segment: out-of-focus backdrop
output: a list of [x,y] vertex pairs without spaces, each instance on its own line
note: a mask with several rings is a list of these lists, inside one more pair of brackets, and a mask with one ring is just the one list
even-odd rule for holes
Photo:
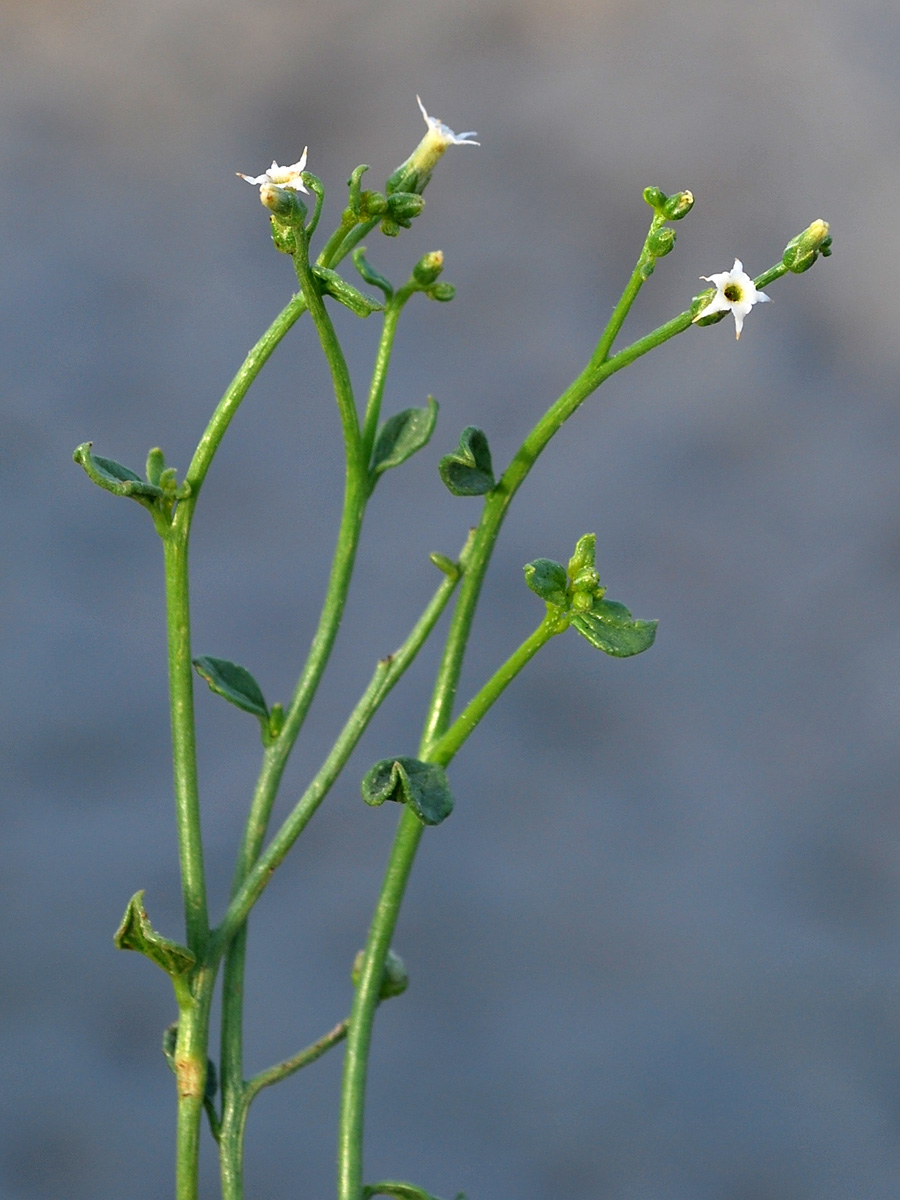
[[[385,412],[438,397],[442,413],[433,444],[378,488],[332,673],[296,754],[279,813],[296,797],[379,658],[399,642],[436,580],[427,552],[455,553],[479,505],[444,491],[435,466],[469,422],[484,426],[501,467],[529,426],[585,362],[638,252],[650,217],[640,190],[691,188],[697,203],[634,309],[623,336],[637,336],[686,307],[705,276],[741,260],[757,274],[815,217],[832,222],[834,257],[774,285],[735,343],[732,322],[690,331],[604,386],[549,448],[510,515],[492,570],[461,690],[467,695],[540,618],[520,568],[537,555],[565,560],[579,534],[596,529],[602,581],[639,616],[660,618],[656,647],[632,662],[604,658],[572,634],[553,642],[484,722],[451,770],[457,810],[426,838],[397,936],[413,985],[379,1013],[370,1087],[367,1176],[410,1178],[438,1195],[525,1200],[896,1200],[900,1183],[900,627],[900,444],[897,232],[900,18],[889,0],[654,2],[647,0],[328,0],[7,0],[0,7],[4,651],[0,1191],[3,1200],[156,1200],[171,1193],[172,1080],[158,1046],[174,1010],[166,978],[110,941],[128,897],[141,886],[156,927],[181,936],[168,746],[160,545],[145,512],[95,489],[70,459],[77,442],[139,468],[154,444],[182,471],[214,404],[249,346],[294,290],[290,262],[273,251],[258,195],[234,176],[308,155],[329,190],[325,224],[337,220],[349,170],[365,161],[378,187],[425,131],[414,96],[456,129],[478,129],[482,148],[452,148],[437,170],[422,218],[396,242],[370,237],[372,262],[397,278],[425,251],[443,248],[454,304],[411,303],[401,330]],[[319,607],[340,498],[340,427],[308,322],[287,338],[247,400],[210,475],[194,524],[195,650],[245,662],[272,700],[288,696]],[[376,757],[414,751],[436,654],[429,650],[373,725],[345,777],[271,886],[251,924],[247,1067],[256,1071],[318,1036],[349,1009],[349,963],[363,939],[397,813],[363,806],[357,781]],[[340,1051],[258,1100],[248,1131],[247,1197],[326,1197],[331,1193]],[[221,913],[259,747],[256,724],[197,686],[212,911]],[[351,370],[363,381],[377,325],[346,318]],[[218,1195],[212,1152],[204,1152],[204,1198]]]

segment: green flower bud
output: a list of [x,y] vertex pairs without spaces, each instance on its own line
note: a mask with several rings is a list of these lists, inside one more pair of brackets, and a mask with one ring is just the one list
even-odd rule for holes
[[270,218],[271,226],[272,240],[275,247],[280,252],[292,255],[297,251],[298,247],[296,233],[292,227],[281,224],[277,218],[273,216]]
[[442,251],[435,251],[424,255],[414,267],[412,274],[417,283],[424,285],[429,285],[434,283],[442,272],[444,259]]
[[785,266],[793,273],[803,273],[811,267],[820,253],[825,257],[830,256],[832,240],[827,222],[819,218],[799,235],[790,241],[785,249],[782,260]]
[[682,219],[692,209],[694,202],[693,194],[688,190],[674,194],[665,201],[662,211],[668,220],[676,221]]
[[[385,962],[379,997],[380,1001],[400,995],[407,989],[409,981],[408,974],[402,959],[390,949]],[[365,951],[361,950],[355,956],[351,972],[351,979],[354,987],[358,986],[364,959]]]
[[657,211],[661,211],[668,199],[666,194],[656,187],[646,187],[643,192],[643,197],[646,203]]
[[669,254],[674,247],[676,239],[675,231],[667,227],[661,227],[653,232],[647,243],[647,249],[654,258],[659,258]]
[[297,191],[292,188],[283,187],[270,183],[265,183],[260,188],[260,202],[283,224],[293,226],[304,223],[307,215],[306,206],[301,202]]
[[448,302],[454,299],[455,293],[455,287],[448,283],[440,282],[429,288],[426,294],[429,299],[441,302]]
[[165,469],[165,459],[164,454],[161,448],[157,447],[150,450],[146,462],[146,477],[148,482],[155,486],[160,486],[160,476]]
[[390,196],[386,202],[387,210],[393,218],[401,224],[419,215],[425,204],[424,198],[413,192],[397,192]]

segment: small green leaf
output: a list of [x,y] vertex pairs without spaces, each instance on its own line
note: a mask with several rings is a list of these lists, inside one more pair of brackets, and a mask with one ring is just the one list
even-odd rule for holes
[[408,757],[380,760],[368,771],[362,782],[362,795],[367,804],[377,806],[389,800],[407,804],[425,825],[437,825],[450,815],[454,803],[445,772],[440,766]]
[[143,889],[134,895],[129,902],[120,925],[113,938],[116,948],[136,951],[145,955],[157,964],[171,977],[175,978],[184,974],[196,964],[195,956],[185,947],[158,934],[153,928],[143,905]]
[[138,474],[117,461],[91,454],[92,442],[86,442],[77,447],[73,454],[74,461],[80,464],[94,483],[113,494],[130,497],[149,507],[154,500],[164,495],[161,488],[143,480]]
[[494,487],[495,483],[488,440],[483,431],[475,426],[470,426],[463,429],[457,450],[439,460],[439,469],[443,482],[454,495],[465,496],[484,495]]
[[363,1187],[363,1200],[370,1200],[374,1197],[381,1196],[391,1197],[395,1200],[438,1200],[423,1189],[411,1184],[400,1181],[381,1181],[381,1182]]
[[628,657],[641,653],[654,643],[658,621],[634,620],[629,610],[621,603],[600,598],[595,600],[590,611],[573,615],[571,621],[572,626],[595,647],[614,657]]
[[353,251],[352,260],[358,272],[366,283],[377,288],[382,291],[388,300],[393,294],[393,285],[369,263],[365,256],[365,247],[359,246]]
[[547,602],[561,606],[566,604],[566,592],[568,581],[566,570],[560,563],[544,558],[538,558],[524,567],[525,580],[530,589]]
[[426,408],[409,408],[393,415],[383,424],[377,435],[372,456],[372,475],[376,476],[386,470],[398,466],[427,444],[431,437],[437,420],[438,406],[433,397],[428,396]]
[[242,710],[252,714],[258,718],[264,731],[269,732],[269,711],[261,689],[252,675],[243,667],[233,662],[208,656],[201,656],[193,660],[193,664],[198,673],[208,684],[211,690]]

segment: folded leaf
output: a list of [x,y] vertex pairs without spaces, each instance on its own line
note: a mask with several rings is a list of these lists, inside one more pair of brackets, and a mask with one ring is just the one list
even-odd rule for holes
[[376,807],[389,800],[407,804],[425,825],[437,825],[450,815],[454,802],[444,770],[439,766],[409,757],[380,760],[368,771],[362,782],[362,792],[365,802]]
[[74,461],[80,464],[94,483],[113,494],[130,497],[147,506],[164,494],[162,488],[145,481],[136,473],[119,462],[91,453],[92,442],[87,442],[78,446],[73,454]]
[[195,956],[185,947],[158,934],[153,928],[143,905],[143,889],[134,895],[129,902],[120,925],[114,936],[114,943],[118,949],[133,950],[143,954],[160,966],[170,977],[177,977],[189,971],[196,963]]
[[483,495],[490,491],[495,485],[488,439],[482,430],[473,425],[463,429],[457,449],[440,460],[439,469],[443,482],[454,495],[465,496]]

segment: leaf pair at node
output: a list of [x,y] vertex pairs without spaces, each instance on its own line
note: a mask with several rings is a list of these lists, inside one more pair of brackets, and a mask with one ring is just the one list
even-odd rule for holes
[[595,565],[595,534],[588,534],[580,538],[567,568],[552,560],[540,558],[524,566],[526,585],[546,602],[548,607],[568,616],[568,623],[593,646],[614,657],[628,657],[641,653],[652,645],[656,636],[657,621],[634,619],[630,611],[621,603],[605,599],[605,588],[600,585]]
[[163,451],[159,448],[152,449],[148,454],[145,479],[128,467],[112,459],[92,454],[92,442],[84,442],[73,451],[73,460],[82,466],[89,478],[100,487],[116,495],[132,498],[149,509],[159,529],[170,523],[176,502],[191,495],[190,485],[185,482],[179,488],[174,468],[166,467]]

